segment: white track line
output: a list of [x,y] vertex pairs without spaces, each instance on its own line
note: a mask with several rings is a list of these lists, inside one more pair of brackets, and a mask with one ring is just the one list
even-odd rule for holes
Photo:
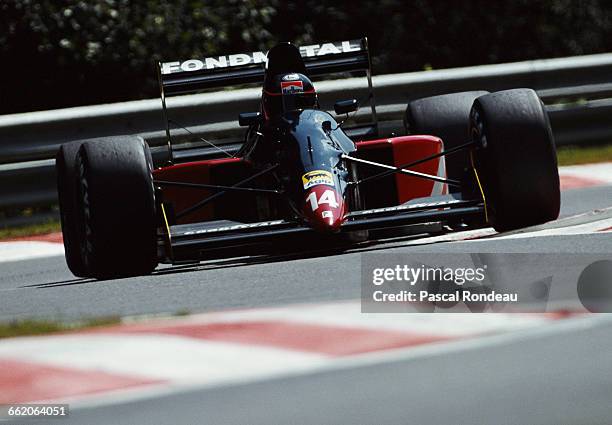
[[249,346],[213,341],[206,341],[177,336],[160,334],[150,335],[114,335],[78,334],[46,337],[18,338],[3,341],[0,345],[0,359],[6,358],[33,362],[52,366],[83,370],[93,370],[116,374],[185,383],[197,383],[210,385],[242,379],[250,379],[273,375],[290,370],[299,371],[313,368],[325,361],[324,355],[278,349],[269,347]]
[[9,242],[0,242],[0,262],[20,261],[30,259],[64,255],[64,249],[63,244],[59,243],[28,241],[13,241]]
[[568,235],[591,234],[612,227],[612,218],[611,218],[588,223],[565,227],[538,230],[536,231],[506,235],[501,235],[493,238],[497,240],[504,239],[511,239],[530,238],[548,236],[563,236]]
[[559,174],[562,176],[568,176],[594,180],[602,182],[604,184],[608,184],[612,185],[612,162],[603,162],[605,163],[589,164],[559,167]]

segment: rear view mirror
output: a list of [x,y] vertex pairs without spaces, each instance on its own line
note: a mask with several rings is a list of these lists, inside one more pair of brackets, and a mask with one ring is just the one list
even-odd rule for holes
[[334,104],[334,110],[337,115],[343,114],[347,114],[356,111],[359,107],[359,103],[357,99],[350,99],[346,100],[338,101]]
[[244,113],[240,113],[239,116],[239,125],[242,126],[250,126],[252,125],[261,123],[263,120],[262,114],[259,112],[246,112]]

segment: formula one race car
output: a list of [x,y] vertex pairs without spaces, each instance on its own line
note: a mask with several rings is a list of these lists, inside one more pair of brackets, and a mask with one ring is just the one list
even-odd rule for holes
[[[148,274],[160,263],[188,263],[209,259],[303,250],[310,246],[350,246],[370,239],[426,231],[447,231],[489,225],[501,232],[558,218],[560,198],[555,146],[547,113],[533,89],[517,89],[498,92],[462,92],[414,100],[407,105],[405,120],[409,135],[386,137],[379,136],[366,39],[299,47],[286,43],[277,44],[266,54],[259,52],[160,64],[158,72],[168,140],[167,159],[155,167],[148,144],[140,136],[125,136],[66,143],[59,148],[56,164],[66,260],[71,271],[77,276],[103,278]],[[225,158],[180,160],[173,152],[165,97],[215,87],[262,82],[260,111],[239,114],[239,124],[247,127],[242,148]],[[310,77],[333,73],[366,72],[372,121],[366,125],[347,127],[342,119],[357,110],[359,102],[353,99],[335,102],[335,117],[319,107],[319,98]]]

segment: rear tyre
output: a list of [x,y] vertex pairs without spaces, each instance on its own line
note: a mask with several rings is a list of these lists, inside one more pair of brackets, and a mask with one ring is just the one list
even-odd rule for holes
[[[407,131],[412,134],[435,135],[443,140],[445,151],[470,141],[469,126],[470,111],[475,99],[489,93],[485,91],[468,91],[428,97],[412,101],[408,105],[405,113],[404,122]],[[447,176],[452,179],[463,180],[466,171],[469,167],[469,154],[466,149],[445,157]],[[448,188],[453,192],[460,190],[452,186]]]
[[70,270],[75,276],[82,277],[86,277],[87,273],[87,269],[82,260],[79,249],[79,241],[82,237],[81,232],[82,227],[78,225],[76,217],[77,205],[77,174],[75,162],[77,153],[82,143],[83,142],[72,142],[61,145],[56,155],[56,165],[57,187],[60,210],[60,216],[64,247],[66,261]]
[[480,178],[485,196],[490,224],[498,231],[505,231],[527,226],[540,224],[557,218],[560,210],[560,193],[556,149],[548,115],[543,104],[535,92],[530,89],[515,89],[497,92],[480,97],[475,101],[470,117],[470,131],[474,140],[479,144],[474,152],[475,166]]
[[112,138],[96,143],[84,142],[77,155],[76,164],[78,175],[79,221],[83,227],[80,243],[80,254],[89,276],[100,278],[122,277],[152,273],[157,265],[157,239],[156,234],[157,222],[155,198],[152,175],[152,162],[148,146],[141,137],[128,136]]

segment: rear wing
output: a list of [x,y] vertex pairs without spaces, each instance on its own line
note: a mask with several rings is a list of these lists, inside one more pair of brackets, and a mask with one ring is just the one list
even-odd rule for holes
[[[168,145],[171,151],[170,131],[165,98],[169,96],[192,93],[206,89],[242,84],[259,82],[263,83],[265,74],[266,52],[254,52],[159,63],[157,68],[160,92],[166,127]],[[377,121],[371,74],[371,64],[367,38],[361,39],[302,46],[299,49],[305,64],[308,75],[315,76],[344,72],[359,71],[365,71],[368,82],[369,98],[374,126],[378,125]]]
[[[196,59],[159,63],[158,72],[161,88],[166,96],[190,93],[205,89],[248,83],[263,82],[265,73],[266,52],[254,52]],[[309,75],[316,76],[334,73],[363,70],[370,72],[370,60],[366,37],[362,39],[304,46],[299,49]]]

